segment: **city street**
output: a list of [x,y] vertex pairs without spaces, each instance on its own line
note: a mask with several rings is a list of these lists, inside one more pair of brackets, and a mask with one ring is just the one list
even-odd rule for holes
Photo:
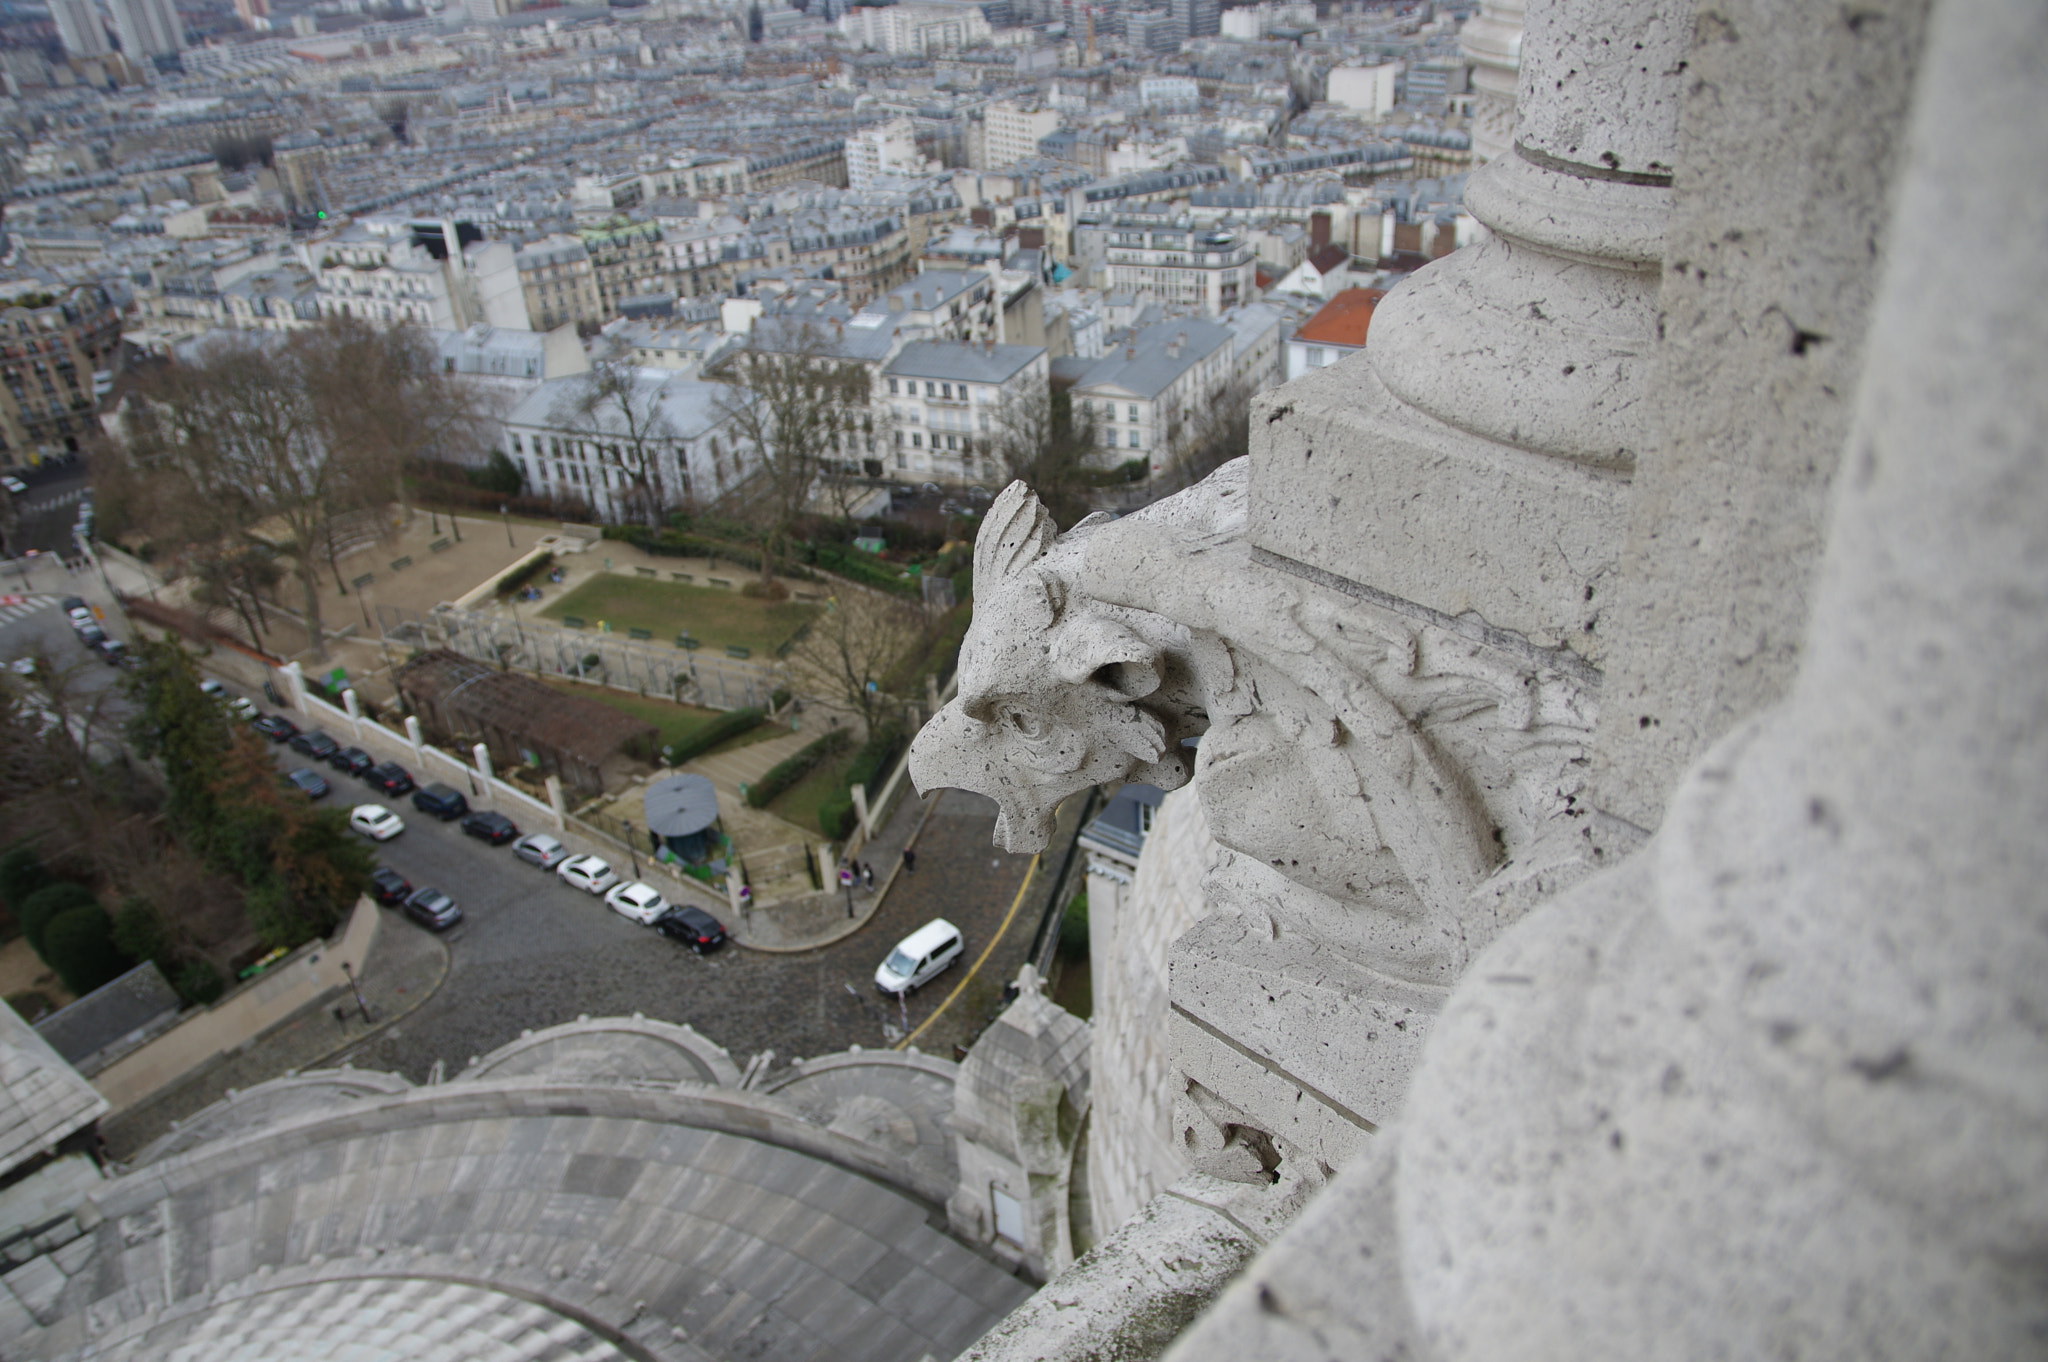
[[[346,1055],[357,1067],[389,1069],[421,1082],[438,1058],[452,1071],[522,1033],[588,1016],[640,1014],[689,1024],[732,1051],[737,1062],[772,1047],[779,1061],[890,1042],[884,1028],[918,1027],[945,1003],[1000,929],[1000,944],[940,1022],[918,1039],[922,1049],[942,1054],[977,1031],[1027,951],[1036,917],[1015,909],[1030,858],[992,850],[993,804],[962,792],[945,793],[928,821],[914,801],[901,814],[924,822],[917,874],[900,877],[872,921],[849,938],[813,951],[774,955],[728,945],[706,958],[609,910],[601,900],[517,859],[508,846],[491,847],[413,808],[408,797],[387,800],[362,783],[279,745],[275,753],[281,771],[314,764],[334,787],[324,802],[343,810],[365,802],[383,802],[405,818],[407,831],[377,848],[379,858],[417,886],[439,887],[459,903],[465,920],[444,936],[452,958],[447,978],[427,1003]],[[873,989],[873,971],[897,940],[939,914],[955,922],[967,939],[964,960],[899,1007]],[[424,930],[390,909],[386,927],[399,933]]]

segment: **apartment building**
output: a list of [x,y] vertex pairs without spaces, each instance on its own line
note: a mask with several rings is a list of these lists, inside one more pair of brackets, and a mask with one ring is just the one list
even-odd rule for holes
[[997,446],[1005,421],[1046,395],[1050,363],[1044,347],[956,341],[917,341],[906,344],[883,370],[883,401],[888,408],[893,447],[890,467],[904,474],[961,484],[993,482],[1002,472],[997,462]]
[[867,190],[885,175],[923,175],[931,166],[917,148],[914,127],[907,118],[895,118],[877,127],[857,131],[846,143],[847,186],[854,190]]
[[1236,335],[1228,325],[1191,319],[1171,319],[1139,330],[1126,343],[1091,361],[1067,360],[1059,364],[1060,377],[1073,380],[1069,393],[1078,411],[1095,425],[1101,448],[1091,462],[1106,469],[1134,459],[1147,460],[1153,473],[1165,470],[1188,444],[1211,400],[1229,384],[1234,370]]
[[994,169],[1037,158],[1039,154],[1039,142],[1059,130],[1062,116],[1054,109],[1028,107],[1016,101],[1004,100],[990,104],[984,112],[984,155],[977,168]]
[[[543,381],[516,404],[503,420],[508,456],[520,467],[529,490],[588,501],[598,516],[609,522],[644,516],[647,508],[625,415],[614,402],[585,414],[580,403],[589,386],[587,377],[568,377]],[[738,483],[758,461],[730,429],[728,384],[701,381],[668,370],[636,369],[633,403],[641,428],[659,430],[650,444],[662,506],[680,506],[695,498],[713,498]]]
[[[1256,263],[1251,244],[1223,228],[1197,226],[1185,218],[1174,220],[1118,217],[1095,227],[1077,229],[1076,236],[1100,234],[1105,289],[1114,292],[1150,292],[1168,308],[1191,308],[1212,317],[1255,297]],[[1084,254],[1084,248],[1077,242],[1076,254]]]
[[624,299],[674,290],[673,256],[665,244],[661,228],[652,221],[616,218],[580,229],[576,235],[586,249],[602,315],[606,318],[618,315]]
[[852,8],[839,21],[840,34],[858,46],[898,56],[934,56],[989,42],[994,31],[978,5],[967,3],[940,3],[935,0],[920,0],[882,8]]
[[121,314],[107,290],[97,285],[81,285],[61,294],[18,291],[0,307],[0,466],[16,467],[37,464],[43,457],[78,451],[80,439],[94,428],[95,373],[116,367],[121,341]]
[[565,323],[600,324],[607,316],[598,288],[588,248],[576,237],[554,234],[518,252],[516,266],[529,320],[536,330],[550,330]]

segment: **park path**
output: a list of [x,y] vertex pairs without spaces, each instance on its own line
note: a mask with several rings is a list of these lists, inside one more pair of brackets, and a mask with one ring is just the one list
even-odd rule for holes
[[740,798],[740,785],[756,783],[774,767],[818,738],[816,732],[794,732],[713,755],[698,757],[685,764],[682,770],[710,778],[720,794]]

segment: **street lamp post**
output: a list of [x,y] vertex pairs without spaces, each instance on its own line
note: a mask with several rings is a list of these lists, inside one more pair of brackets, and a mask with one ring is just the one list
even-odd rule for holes
[[358,981],[349,962],[343,961],[342,966],[349,983],[363,1021],[367,1024],[371,1022],[371,1015],[361,992]]
[[851,871],[843,867],[839,870],[839,878],[846,895],[847,913],[849,920],[855,916],[855,911],[853,895],[853,877]]

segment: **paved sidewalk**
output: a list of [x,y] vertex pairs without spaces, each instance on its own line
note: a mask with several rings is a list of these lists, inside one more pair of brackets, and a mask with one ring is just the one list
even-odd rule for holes
[[[188,1079],[100,1122],[112,1158],[124,1161],[180,1123],[228,1095],[280,1076],[338,1064],[340,1053],[388,1029],[432,996],[448,972],[449,954],[445,944],[391,910],[380,910],[384,916],[377,937],[358,977],[371,1020],[364,1022],[351,997],[306,1010],[240,1051]],[[337,1009],[347,1008],[338,1021]]]
[[838,886],[794,903],[768,905],[745,914],[740,922],[726,924],[735,943],[768,953],[795,953],[826,947],[863,929],[882,907],[901,868],[901,853],[926,825],[935,802],[920,800],[913,791],[902,796],[882,832],[860,852],[858,859],[874,867],[877,879],[874,889],[855,888],[852,915],[846,912],[846,895]]

